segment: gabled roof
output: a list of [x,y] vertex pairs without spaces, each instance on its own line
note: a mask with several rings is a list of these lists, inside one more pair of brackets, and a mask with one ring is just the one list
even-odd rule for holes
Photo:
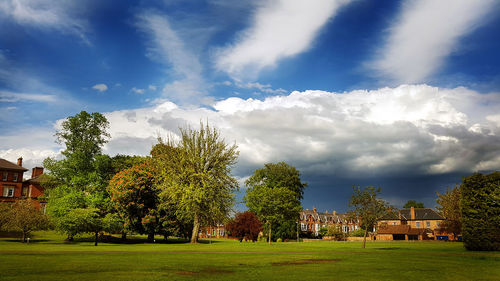
[[16,164],[1,158],[0,159],[0,169],[7,170],[17,171],[21,171],[23,172],[27,171],[27,169],[23,167],[19,166]]

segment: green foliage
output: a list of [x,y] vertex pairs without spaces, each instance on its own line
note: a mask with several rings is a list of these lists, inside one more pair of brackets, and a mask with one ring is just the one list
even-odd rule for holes
[[332,237],[334,240],[339,241],[344,239],[345,237],[345,235],[341,229],[341,227],[337,225],[331,225],[327,227],[327,231],[325,235],[326,236]]
[[285,187],[280,187],[272,188],[264,186],[256,186],[251,188],[247,189],[247,193],[244,199],[249,210],[257,214],[260,220],[266,223],[267,227],[267,231],[270,238],[272,234],[272,226],[281,224],[287,221],[291,221],[295,223],[302,208],[300,202],[296,197],[296,193]]
[[275,241],[279,243],[282,242],[284,241],[280,238],[279,238]]
[[460,186],[456,186],[452,189],[447,189],[446,193],[442,194],[437,193],[438,197],[436,201],[440,205],[436,207],[445,220],[440,223],[440,230],[444,232],[454,234],[454,237],[461,233],[462,229],[461,201],[461,191]]
[[175,205],[177,219],[188,223],[193,222],[191,243],[197,243],[200,224],[210,225],[224,220],[228,215],[234,203],[234,192],[238,187],[238,182],[231,174],[231,168],[236,162],[238,154],[236,145],[229,145],[222,139],[218,130],[202,123],[199,130],[188,129],[181,129],[181,138],[178,142],[171,138],[164,142],[160,139],[158,144],[153,148],[151,153],[158,169],[161,192],[161,200]]
[[461,189],[462,230],[464,245],[467,250],[500,250],[500,172],[495,172],[488,175],[484,175],[477,173],[472,176],[463,178]]
[[407,201],[403,207],[404,208],[412,208],[410,207],[419,208],[425,208],[424,203],[422,202],[417,202],[415,200],[411,200]]
[[276,237],[285,238],[293,238],[296,234],[296,227],[295,223],[302,208],[300,202],[302,198],[304,189],[307,185],[301,182],[299,171],[294,167],[283,162],[280,162],[275,164],[271,163],[265,164],[265,168],[257,169],[253,175],[244,183],[248,186],[247,193],[244,199],[249,210],[257,214],[260,220],[266,223],[265,228],[268,234],[270,243],[273,236],[272,233],[273,227],[277,230]]
[[382,199],[378,198],[379,193],[381,192],[381,188],[376,188],[371,186],[367,186],[362,191],[360,187],[353,187],[353,194],[349,203],[349,206],[354,207],[352,213],[355,218],[359,219],[360,223],[360,227],[365,230],[364,240],[363,244],[363,248],[365,248],[366,238],[367,232],[371,230],[377,223],[377,221],[387,214],[389,207],[388,203]]
[[35,208],[31,199],[27,199],[25,200],[18,200],[11,206],[2,208],[5,213],[1,215],[3,222],[2,228],[9,231],[22,231],[22,238],[25,243],[27,236],[28,238],[32,231],[39,230],[47,229],[49,225],[49,221],[46,215],[41,212]]
[[318,232],[319,236],[322,237],[328,236],[327,235],[328,231],[328,227],[321,227],[319,231]]
[[360,228],[361,229],[359,229],[349,232],[349,236],[352,237],[364,237],[365,233],[365,231],[364,230]]
[[265,164],[265,167],[260,169],[255,170],[253,174],[250,178],[246,180],[245,184],[250,187],[261,186],[271,188],[281,187],[285,187],[295,193],[298,200],[301,200],[303,197],[304,190],[307,185],[306,183],[302,183],[300,179],[300,173],[295,167],[288,164],[284,162],[280,162],[275,164],[271,163]]

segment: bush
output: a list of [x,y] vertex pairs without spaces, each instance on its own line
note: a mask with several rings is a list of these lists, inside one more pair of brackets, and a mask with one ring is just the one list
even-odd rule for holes
[[282,242],[282,240],[283,239],[279,238],[275,241],[278,242]]
[[332,225],[327,228],[326,236],[332,237],[334,240],[339,241],[343,239],[344,238],[344,234],[342,231],[340,226],[334,225]]
[[355,230],[350,232],[349,235],[351,237],[364,237],[365,230],[364,232],[364,230],[360,228],[360,229]]
[[233,221],[230,222],[227,226],[227,231],[230,232],[232,237],[236,237],[240,242],[244,239],[248,241],[249,240],[253,241],[253,242],[257,241],[259,233],[262,229],[262,225],[255,214],[249,211],[247,211],[242,213],[238,213]]
[[475,174],[469,177],[464,177],[461,187],[462,195],[461,201],[462,211],[462,234],[465,248],[468,250],[500,250],[500,206],[499,202],[500,194],[500,172],[495,172],[489,175]]

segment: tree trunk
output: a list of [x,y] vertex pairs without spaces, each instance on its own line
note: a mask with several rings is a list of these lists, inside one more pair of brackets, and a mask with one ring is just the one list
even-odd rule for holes
[[155,235],[153,231],[152,233],[150,233],[149,232],[148,237],[147,239],[149,243],[153,243],[154,241],[154,235]]
[[121,240],[124,241],[128,240],[127,239],[127,232],[123,231],[121,236]]
[[270,246],[271,244],[271,237],[272,229],[272,225],[273,224],[269,223],[269,229],[268,240],[269,238],[268,242]]
[[194,219],[193,230],[191,240],[190,242],[193,243],[198,243],[198,237],[200,225],[198,214],[195,214]]
[[22,231],[22,240],[24,244],[26,241],[26,235],[25,231]]
[[362,248],[364,249],[366,244],[366,240],[368,229],[367,227],[365,230],[363,242],[363,247]]
[[99,232],[96,231],[95,234],[95,244],[93,245],[98,246],[98,236]]

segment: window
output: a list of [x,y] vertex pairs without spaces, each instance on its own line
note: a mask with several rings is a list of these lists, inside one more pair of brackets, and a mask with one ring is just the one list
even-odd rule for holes
[[429,228],[430,228],[431,225],[430,222],[426,222],[426,227]]
[[13,181],[16,182],[18,181],[18,175],[19,174],[15,173],[13,175]]
[[420,222],[416,222],[416,228],[420,228]]
[[392,225],[397,225],[397,222],[393,222]]
[[8,172],[3,172],[2,182],[3,181],[7,181],[8,177]]
[[12,197],[14,196],[14,192],[15,186],[4,186],[3,195],[3,197]]
[[307,225],[305,223],[301,223],[301,230],[303,231],[307,231]]
[[436,222],[436,227],[440,227],[440,222]]
[[27,197],[28,193],[28,187],[23,187],[22,191],[22,195],[23,197]]

